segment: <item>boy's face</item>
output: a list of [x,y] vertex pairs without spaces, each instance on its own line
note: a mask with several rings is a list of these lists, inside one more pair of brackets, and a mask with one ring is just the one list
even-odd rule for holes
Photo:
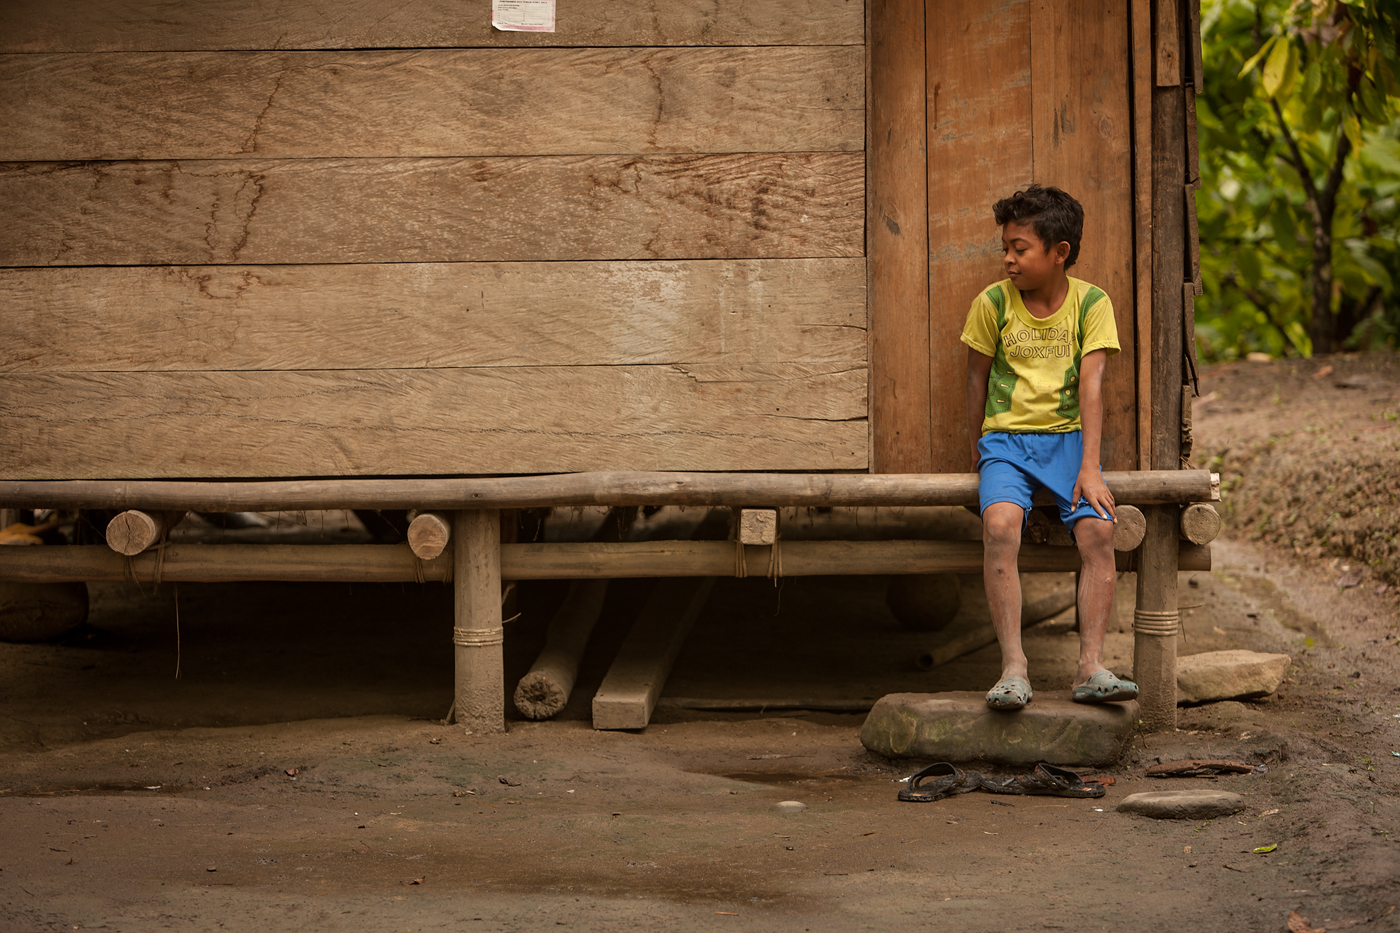
[[1070,249],[1068,241],[1061,241],[1049,249],[1031,225],[1016,221],[1010,221],[1003,226],[1002,239],[1004,255],[1003,261],[1009,278],[1020,291],[1033,291],[1051,282],[1057,275],[1061,274]]

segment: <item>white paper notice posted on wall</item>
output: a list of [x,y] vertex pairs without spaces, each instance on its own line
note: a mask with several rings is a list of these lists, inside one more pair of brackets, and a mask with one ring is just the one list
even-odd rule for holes
[[555,0],[492,0],[492,24],[495,29],[506,31],[555,32]]

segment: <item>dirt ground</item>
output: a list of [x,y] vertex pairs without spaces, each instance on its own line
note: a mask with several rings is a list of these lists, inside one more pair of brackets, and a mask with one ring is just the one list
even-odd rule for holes
[[1198,439],[1195,462],[1221,473],[1226,492],[1226,516],[1236,537],[1275,544],[1312,563],[1322,561],[1350,586],[1365,586],[1383,591],[1400,586],[1400,426],[1400,353],[1338,354],[1323,360],[1243,361],[1212,369],[1194,406]]
[[[863,715],[795,712],[702,713],[665,706],[641,733],[593,732],[588,702],[648,588],[644,580],[615,583],[570,708],[554,722],[511,721],[506,735],[471,735],[440,722],[451,700],[451,595],[442,586],[252,585],[93,585],[90,622],[59,644],[0,646],[0,930],[594,930],[1196,929],[1284,931],[1294,910],[1316,929],[1400,930],[1400,617],[1393,589],[1349,583],[1343,555],[1296,550],[1237,533],[1216,543],[1213,572],[1181,575],[1182,654],[1233,647],[1289,653],[1295,663],[1275,698],[1182,709],[1177,733],[1138,736],[1102,801],[968,795],[924,805],[897,802],[898,781],[923,763],[890,761],[866,753],[856,737]],[[852,701],[904,690],[986,689],[996,677],[994,646],[928,673],[913,664],[928,636],[901,629],[884,605],[885,579],[720,580],[667,685],[667,697],[792,697]],[[1215,786],[1245,795],[1245,812],[1209,822],[1159,821],[1114,812],[1117,801],[1138,790]],[[1076,645],[1071,611],[1028,632],[1033,681],[1041,694],[1068,689]],[[524,585],[506,641],[508,683],[528,669],[562,586]],[[1146,779],[1150,763],[1188,757],[1226,757],[1264,766],[1261,773],[1206,779]],[[1116,671],[1131,671],[1132,576],[1124,575],[1107,654]],[[1218,450],[1252,430],[1258,411],[1197,417],[1198,444]],[[872,535],[909,519],[869,513],[860,520]],[[964,582],[964,614],[982,611],[975,579]],[[1205,375],[1203,395],[1229,385],[1230,370]],[[329,526],[294,530],[302,536],[354,537]],[[788,799],[807,804],[799,813],[774,809]]]

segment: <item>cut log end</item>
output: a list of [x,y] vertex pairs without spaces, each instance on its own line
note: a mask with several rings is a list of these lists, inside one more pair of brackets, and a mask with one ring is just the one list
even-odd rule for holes
[[408,544],[415,555],[422,560],[433,560],[440,556],[444,551],[451,538],[451,523],[447,517],[434,512],[423,512],[416,516],[410,524],[407,533]]
[[1203,546],[1213,541],[1221,531],[1222,521],[1214,506],[1207,503],[1194,503],[1183,509],[1180,520],[1180,532],[1181,538],[1194,544]]
[[778,515],[775,509],[743,509],[739,511],[738,528],[738,540],[745,545],[772,545],[777,541]]
[[[1037,507],[1031,510],[1027,518],[1026,538],[1030,543],[1066,547],[1074,546],[1074,541],[1068,529],[1061,521],[1056,510]],[[1114,551],[1125,552],[1135,550],[1141,543],[1146,531],[1146,523],[1142,511],[1134,505],[1123,504],[1116,506],[1113,540]]]
[[1146,520],[1141,510],[1135,506],[1126,504],[1115,507],[1116,521],[1114,529],[1113,546],[1115,551],[1132,551],[1140,546],[1146,534]]
[[516,707],[521,714],[532,720],[543,720],[553,717],[563,710],[570,694],[545,673],[540,671],[531,671],[522,678],[516,688],[513,699]]
[[109,522],[105,534],[108,546],[117,553],[127,556],[137,556],[156,542],[159,534],[159,525],[155,518],[143,512],[135,510],[129,510],[120,513]]
[[162,511],[149,513],[138,510],[128,510],[118,514],[109,523],[105,531],[105,537],[110,549],[129,558],[138,555],[155,545],[177,525],[182,521],[186,513],[182,511]]

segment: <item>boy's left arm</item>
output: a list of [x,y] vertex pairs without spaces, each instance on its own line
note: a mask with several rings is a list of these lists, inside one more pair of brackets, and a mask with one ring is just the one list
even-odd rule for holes
[[1072,494],[1072,501],[1076,507],[1081,497],[1102,517],[1116,521],[1114,500],[1102,477],[1100,467],[1103,409],[1102,381],[1108,352],[1100,348],[1084,355],[1080,367],[1080,411],[1083,448],[1083,459]]

